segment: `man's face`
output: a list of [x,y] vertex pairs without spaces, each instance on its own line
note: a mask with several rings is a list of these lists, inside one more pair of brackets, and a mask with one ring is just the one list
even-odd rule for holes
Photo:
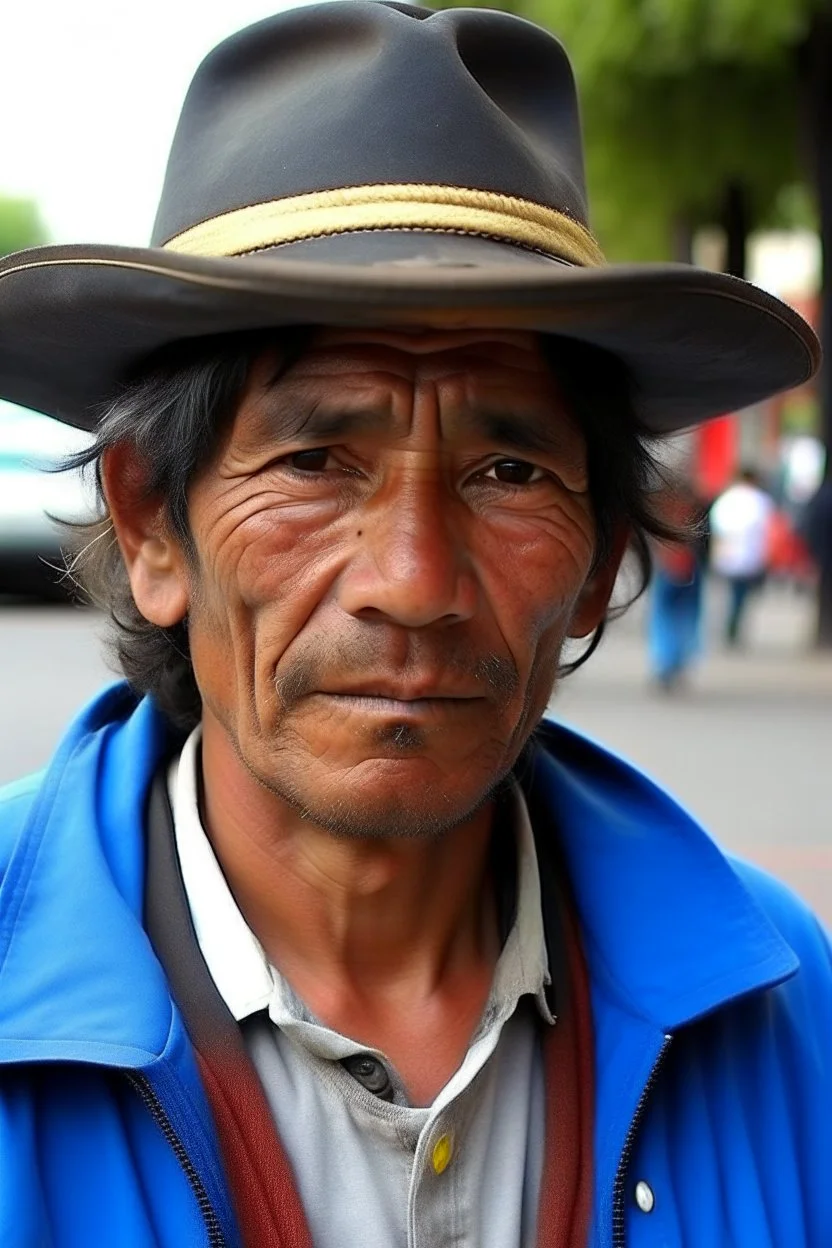
[[569,416],[534,335],[495,331],[402,333],[320,330],[298,362],[275,383],[276,356],[257,360],[231,427],[214,460],[192,486],[189,502],[196,557],[187,592],[190,646],[206,715],[258,781],[322,826],[345,835],[426,835],[452,827],[478,807],[510,769],[551,695],[564,638],[592,630],[606,605],[611,574],[589,581],[595,538],[583,436]]

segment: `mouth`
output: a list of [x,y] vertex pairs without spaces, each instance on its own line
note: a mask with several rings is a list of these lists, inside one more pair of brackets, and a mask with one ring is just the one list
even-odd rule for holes
[[452,687],[447,681],[443,683],[428,678],[405,683],[376,677],[342,687],[325,687],[317,691],[326,696],[357,698],[365,697],[407,703],[419,701],[467,701],[482,698],[482,688],[462,687]]
[[344,690],[321,690],[314,695],[338,704],[347,709],[365,714],[392,716],[402,719],[415,718],[428,714],[436,715],[470,708],[483,701],[482,695],[466,695],[441,691],[429,688],[416,689],[402,689],[384,685],[376,685]]

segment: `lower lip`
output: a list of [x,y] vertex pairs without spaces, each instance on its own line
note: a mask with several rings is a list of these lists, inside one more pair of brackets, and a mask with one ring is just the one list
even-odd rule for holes
[[478,698],[422,698],[410,700],[401,700],[379,696],[323,693],[319,695],[354,712],[404,719],[421,717],[427,714],[447,713],[464,708],[470,708],[482,700]]

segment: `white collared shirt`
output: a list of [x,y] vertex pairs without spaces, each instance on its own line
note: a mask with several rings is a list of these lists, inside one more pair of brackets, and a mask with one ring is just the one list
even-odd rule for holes
[[536,853],[526,805],[518,787],[511,793],[518,857],[516,916],[499,957],[487,1004],[463,1062],[428,1107],[409,1106],[401,1079],[383,1053],[358,1043],[317,1021],[267,957],[236,904],[201,822],[197,797],[201,733],[197,728],[171,766],[168,781],[180,868],[200,950],[218,991],[241,1028],[293,1169],[315,1248],[480,1248],[531,1248],[535,1241],[544,1134],[544,1098],[539,1017],[552,1024],[544,990],[549,981]]

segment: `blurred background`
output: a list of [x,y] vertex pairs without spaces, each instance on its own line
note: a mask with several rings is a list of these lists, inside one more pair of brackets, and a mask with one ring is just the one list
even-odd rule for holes
[[[563,683],[551,711],[641,764],[682,799],[722,843],[785,878],[832,923],[832,801],[826,771],[832,759],[832,368],[818,382],[748,411],[733,412],[660,448],[667,475],[661,502],[671,520],[695,524],[694,540],[653,551],[656,574],[651,592],[614,625],[586,667]],[[565,41],[581,91],[593,227],[611,261],[690,261],[747,278],[791,303],[817,327],[832,360],[832,9],[822,0],[514,0],[502,6],[548,27]],[[281,8],[274,0],[145,0],[139,8],[88,0],[3,6],[0,35],[6,54],[0,81],[0,254],[43,242],[146,243],[182,98],[199,59],[224,36]],[[71,602],[59,583],[60,539],[48,515],[83,517],[91,501],[79,480],[42,471],[83,444],[83,436],[38,415],[0,405],[0,783],[45,763],[72,712],[110,676],[99,640],[103,621]],[[622,601],[634,580],[631,568],[619,588]]]

